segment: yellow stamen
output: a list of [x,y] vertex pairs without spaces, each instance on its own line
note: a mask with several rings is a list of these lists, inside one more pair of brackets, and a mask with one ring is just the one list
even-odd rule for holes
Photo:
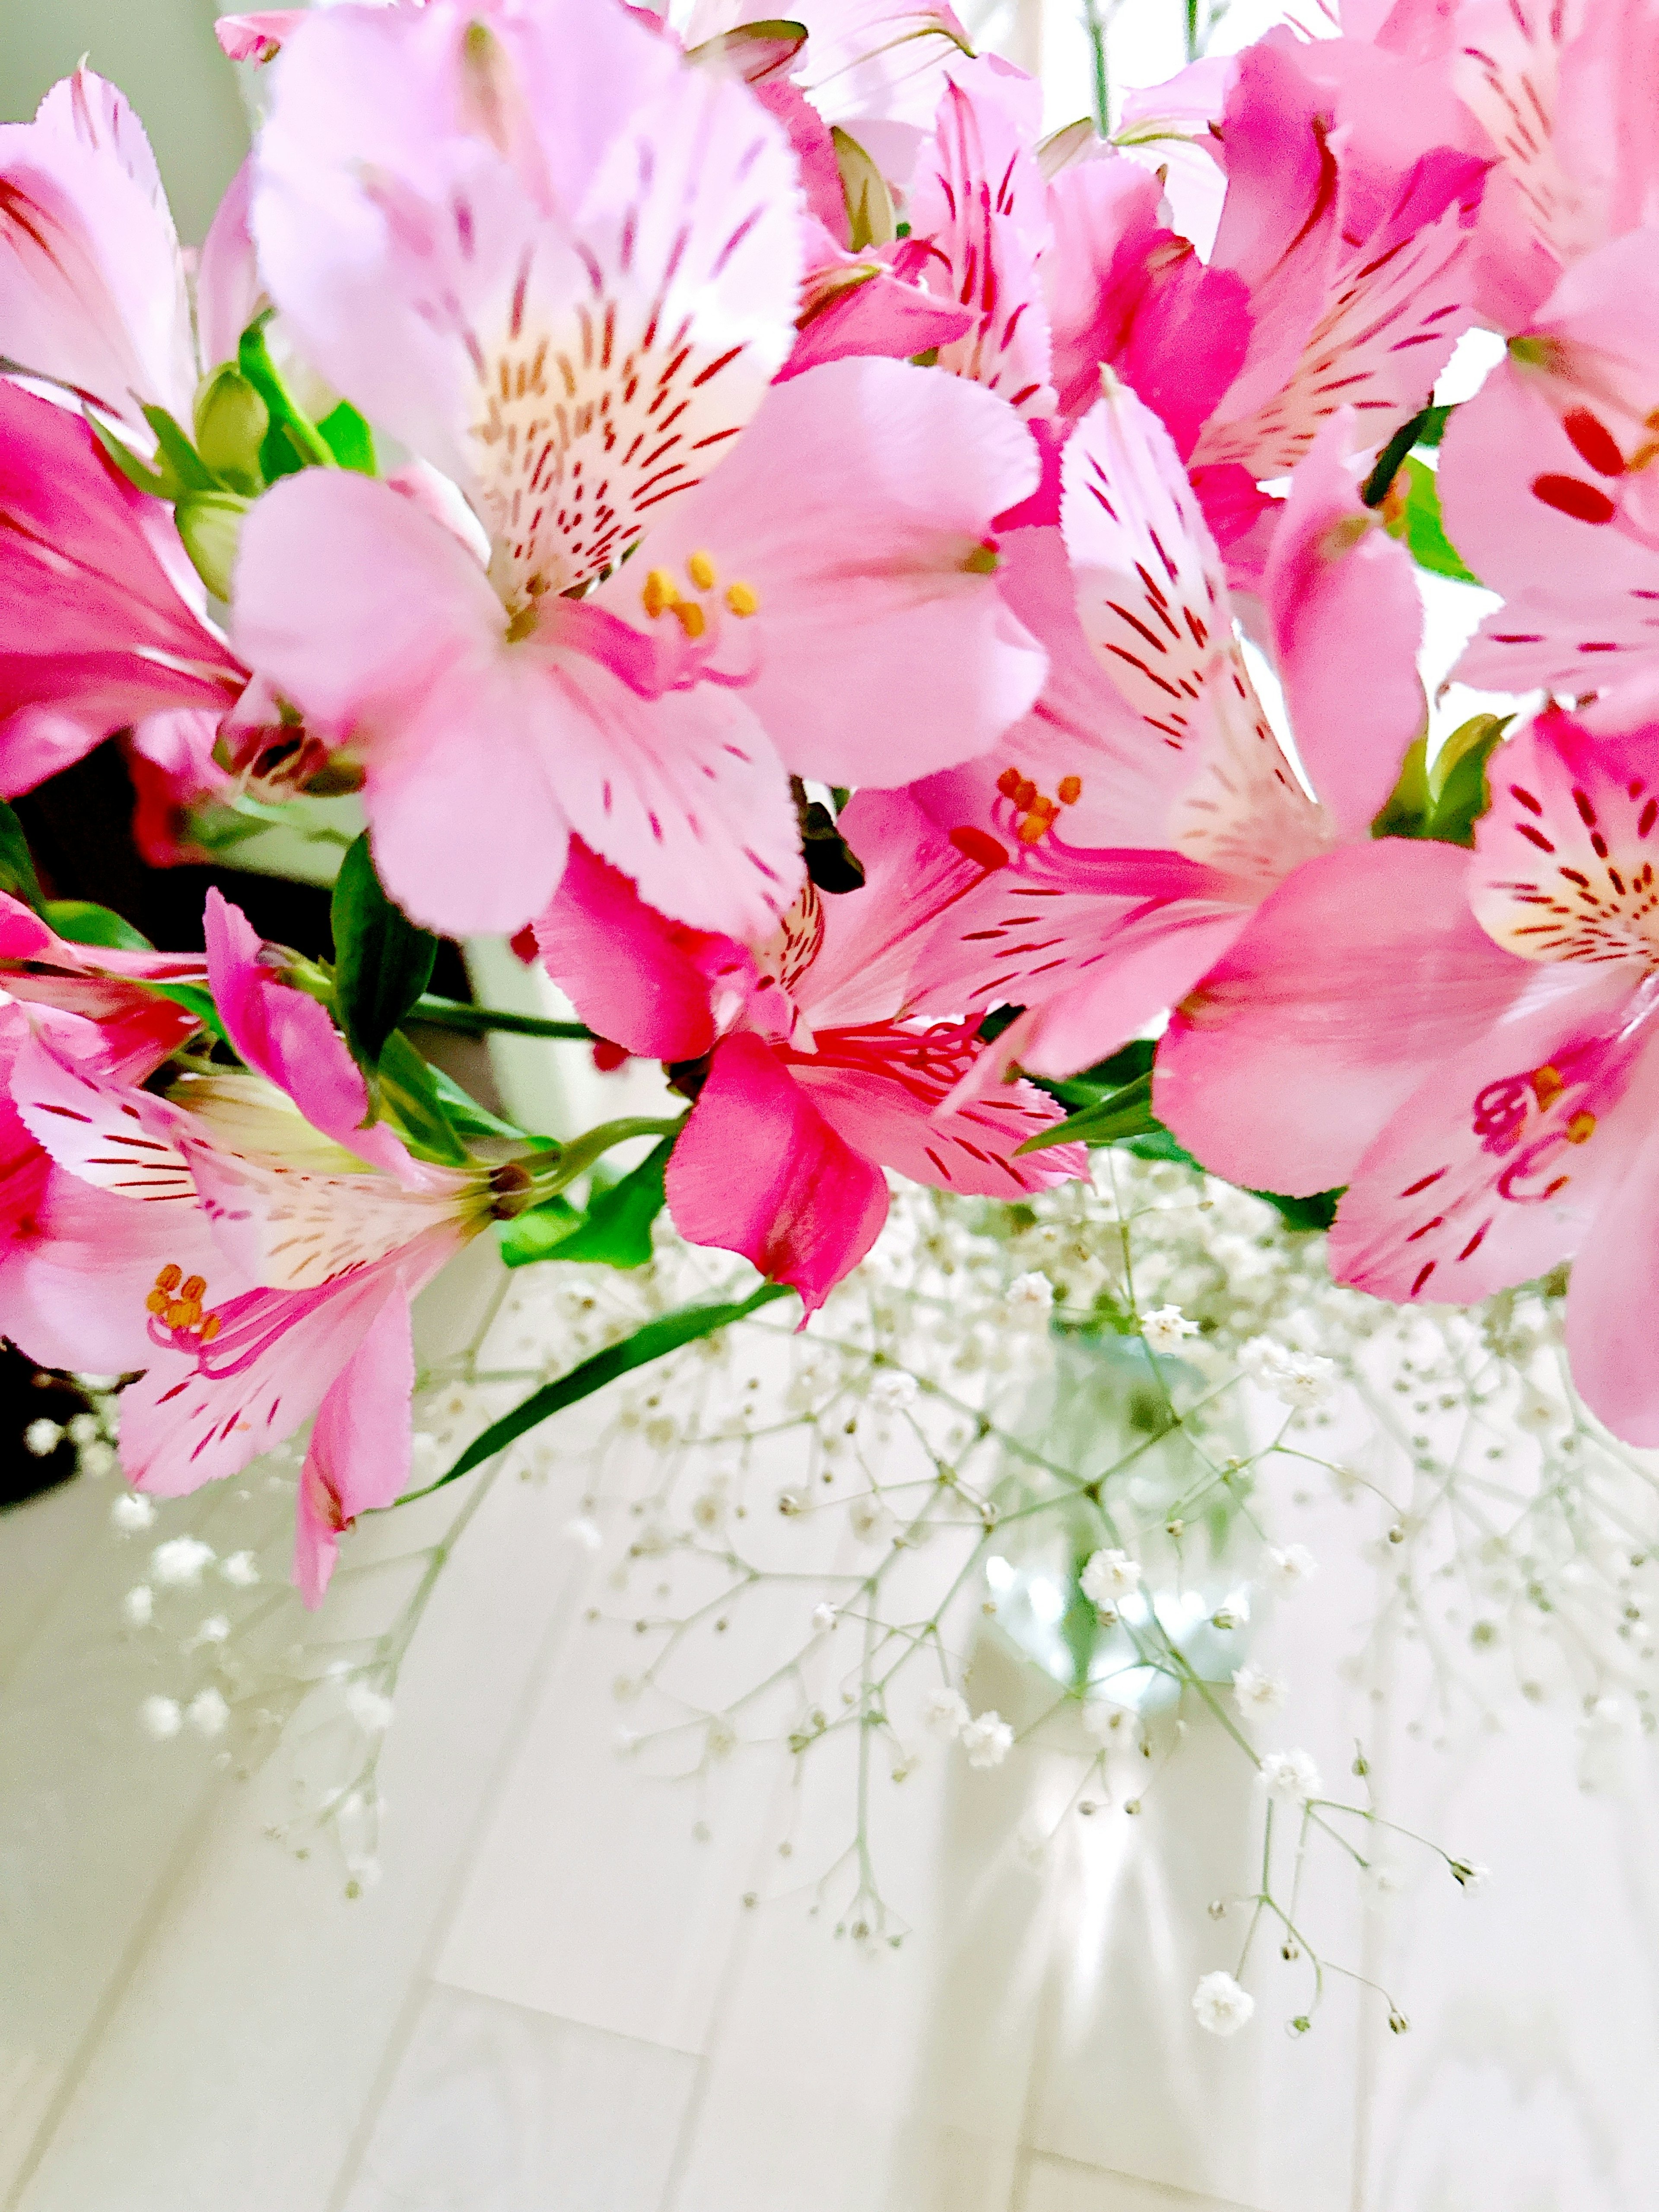
[[1048,819],[1036,813],[1026,815],[1018,825],[1016,834],[1019,842],[1032,845],[1039,841],[1049,826]]
[[170,1263],[161,1270],[155,1279],[155,1289],[161,1291],[170,1292],[179,1286],[182,1279],[182,1270],[178,1265]]
[[967,573],[985,575],[995,574],[999,567],[999,554],[995,545],[987,540],[974,549],[961,565]]
[[747,582],[737,581],[728,586],[725,594],[726,605],[733,616],[742,618],[751,617],[757,611],[760,602],[757,592]]
[[198,1274],[192,1274],[183,1282],[179,1288],[179,1296],[184,1301],[199,1301],[206,1290],[205,1279]]
[[146,1310],[152,1315],[159,1316],[167,1310],[169,1301],[167,1292],[158,1288],[152,1291],[145,1300]]
[[207,1315],[202,1322],[199,1333],[203,1343],[211,1341],[220,1332],[222,1322],[220,1316],[215,1313]]
[[653,568],[647,575],[642,594],[642,601],[647,615],[655,621],[665,611],[677,606],[679,596],[678,587],[668,572],[660,568]]
[[1069,806],[1075,804],[1080,797],[1082,789],[1082,780],[1075,775],[1068,775],[1061,779],[1057,787],[1057,797],[1061,805]]
[[183,1328],[200,1318],[200,1309],[193,1301],[169,1303],[161,1317],[167,1328]]
[[702,606],[695,602],[675,600],[672,611],[679,622],[686,636],[695,641],[702,636],[707,626],[705,612]]
[[716,570],[712,558],[707,551],[694,551],[686,562],[688,574],[695,586],[700,590],[706,591],[713,588],[716,581]]
[[1547,1110],[1564,1091],[1565,1085],[1559,1072],[1553,1065],[1547,1063],[1535,1069],[1528,1079],[1540,1109]]
[[1596,1126],[1596,1116],[1587,1111],[1580,1111],[1571,1119],[1565,1133],[1568,1141],[1576,1145],[1585,1143],[1593,1133]]

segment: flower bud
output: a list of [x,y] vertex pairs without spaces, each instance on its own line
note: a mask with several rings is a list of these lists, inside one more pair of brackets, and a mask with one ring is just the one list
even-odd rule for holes
[[235,487],[252,491],[263,483],[259,451],[269,427],[269,410],[257,388],[233,363],[226,362],[204,380],[197,395],[194,416],[198,450],[209,468]]

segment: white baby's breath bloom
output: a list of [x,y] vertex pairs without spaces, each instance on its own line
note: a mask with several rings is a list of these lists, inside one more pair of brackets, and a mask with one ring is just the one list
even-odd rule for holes
[[227,1616],[220,1613],[205,1617],[199,1626],[193,1641],[198,1644],[218,1645],[227,1642],[230,1634],[230,1624]]
[[142,1532],[152,1525],[155,1517],[155,1505],[149,1498],[134,1492],[125,1492],[112,1500],[109,1517],[112,1526],[123,1534]]
[[393,1713],[393,1700],[361,1680],[349,1684],[344,1693],[344,1703],[347,1711],[356,1724],[368,1734],[381,1734],[389,1727]]
[[994,1710],[988,1710],[963,1726],[959,1738],[971,1767],[989,1770],[1004,1762],[1013,1743],[1013,1729]]
[[811,1625],[815,1632],[822,1633],[830,1632],[836,1627],[837,1616],[834,1608],[826,1602],[820,1602],[814,1609],[811,1615]]
[[1278,1712],[1285,1703],[1289,1686],[1283,1679],[1249,1663],[1235,1671],[1232,1677],[1235,1701],[1240,1711],[1246,1716]]
[[1334,1362],[1328,1358],[1290,1350],[1273,1339],[1262,1335],[1249,1340],[1238,1352],[1238,1366],[1247,1379],[1274,1395],[1292,1410],[1305,1410],[1324,1404],[1334,1393],[1338,1374]]
[[66,1434],[79,1450],[98,1440],[100,1435],[100,1425],[97,1416],[88,1412],[83,1412],[73,1416],[67,1425]]
[[723,1715],[714,1715],[708,1722],[705,1735],[706,1753],[711,1760],[722,1760],[730,1756],[736,1747],[738,1740],[736,1729],[730,1719]]
[[178,1701],[158,1693],[147,1698],[141,1703],[138,1714],[139,1723],[145,1733],[156,1741],[164,1741],[178,1735],[182,1725],[182,1714]]
[[1155,1352],[1169,1356],[1178,1352],[1183,1339],[1199,1334],[1198,1324],[1186,1317],[1177,1304],[1167,1304],[1145,1316],[1142,1322],[1142,1334],[1148,1346]]
[[1267,1554],[1271,1582],[1282,1591],[1291,1592],[1310,1582],[1319,1572],[1318,1563],[1308,1547],[1298,1542],[1282,1548],[1269,1547]]
[[259,1572],[255,1556],[251,1551],[242,1550],[228,1556],[220,1562],[217,1571],[223,1580],[235,1587],[246,1588],[257,1585],[259,1580]]
[[1263,1755],[1260,1770],[1261,1781],[1269,1794],[1291,1802],[1304,1802],[1322,1793],[1322,1781],[1313,1757],[1302,1749],[1272,1752]]
[[902,1410],[915,1404],[918,1395],[918,1386],[913,1375],[901,1370],[886,1370],[878,1374],[870,1386],[869,1396],[872,1406],[889,1410]]
[[1451,1874],[1461,1887],[1468,1890],[1478,1890],[1485,1887],[1491,1879],[1490,1869],[1483,1863],[1453,1859],[1449,1863]]
[[212,1547],[197,1537],[186,1535],[169,1540],[156,1547],[151,1555],[151,1570],[156,1580],[164,1585],[177,1587],[193,1586],[199,1583],[204,1569],[216,1557]]
[[1054,1287],[1047,1275],[1036,1272],[1027,1272],[1015,1278],[1008,1285],[1005,1301],[1010,1317],[1020,1325],[1035,1328],[1045,1325],[1054,1302]]
[[32,1421],[24,1431],[23,1439],[26,1448],[33,1455],[42,1457],[49,1455],[57,1449],[64,1439],[64,1431],[56,1422],[43,1417]]
[[1255,2011],[1255,2000],[1228,1972],[1220,1969],[1200,1977],[1190,2001],[1198,2022],[1206,2032],[1224,2039],[1236,2033],[1249,2022]]
[[116,1470],[119,1458],[113,1445],[97,1437],[80,1448],[77,1464],[79,1471],[83,1476],[94,1480],[103,1480]]
[[149,1585],[140,1584],[130,1589],[122,1601],[123,1615],[129,1626],[137,1628],[148,1627],[155,1616],[153,1594]]
[[1097,1551],[1087,1561],[1079,1578],[1084,1595],[1098,1607],[1110,1608],[1140,1583],[1141,1571],[1138,1562],[1121,1549],[1108,1548]]
[[563,1531],[566,1539],[581,1549],[596,1553],[601,1547],[603,1540],[602,1533],[596,1522],[588,1516],[579,1516],[566,1522]]
[[196,1732],[210,1741],[224,1733],[229,1719],[229,1707],[220,1692],[210,1686],[200,1692],[191,1702],[185,1714],[185,1719]]
[[947,1740],[957,1738],[971,1719],[969,1708],[961,1695],[954,1690],[942,1686],[930,1692],[922,1703],[922,1718],[925,1724],[933,1733]]
[[888,1535],[896,1524],[893,1516],[880,1498],[873,1492],[867,1492],[854,1498],[848,1510],[848,1522],[854,1536],[862,1541],[878,1540]]

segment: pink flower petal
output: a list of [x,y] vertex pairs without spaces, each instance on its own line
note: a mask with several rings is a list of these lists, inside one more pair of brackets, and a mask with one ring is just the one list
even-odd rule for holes
[[820,1306],[830,1290],[870,1249],[887,1216],[888,1194],[880,1170],[837,1135],[760,1038],[739,1033],[717,1045],[707,1080],[670,1159],[666,1178],[669,1208],[677,1228],[689,1241],[738,1252],[769,1277],[794,1285],[809,1313]]
[[394,1280],[351,1358],[332,1382],[319,1409],[301,1480],[296,1516],[294,1577],[308,1607],[319,1606],[333,1572],[340,1536],[362,1511],[392,1505],[409,1482],[412,1446],[410,1403],[416,1375],[407,1296],[401,1285]]

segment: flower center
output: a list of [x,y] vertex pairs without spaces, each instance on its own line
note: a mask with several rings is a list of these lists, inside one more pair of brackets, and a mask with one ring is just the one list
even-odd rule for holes
[[[668,612],[677,619],[689,641],[696,642],[708,633],[710,612],[715,611],[719,577],[712,556],[703,550],[691,553],[684,566],[690,592],[683,590],[670,570],[659,567],[648,570],[641,595],[644,612],[654,622]],[[747,619],[757,611],[761,602],[757,592],[749,582],[737,579],[728,583],[719,598],[726,611],[736,618]]]
[[220,1315],[204,1310],[206,1279],[198,1274],[184,1275],[180,1266],[171,1262],[161,1270],[144,1303],[150,1319],[148,1331],[153,1341],[161,1347],[196,1352],[218,1335],[222,1325]]
[[997,789],[1013,811],[1015,838],[1024,845],[1035,845],[1049,831],[1063,807],[1073,805],[1082,795],[1083,783],[1077,775],[1066,775],[1059,780],[1054,798],[1043,793],[1032,781],[1011,764],[998,779]]

